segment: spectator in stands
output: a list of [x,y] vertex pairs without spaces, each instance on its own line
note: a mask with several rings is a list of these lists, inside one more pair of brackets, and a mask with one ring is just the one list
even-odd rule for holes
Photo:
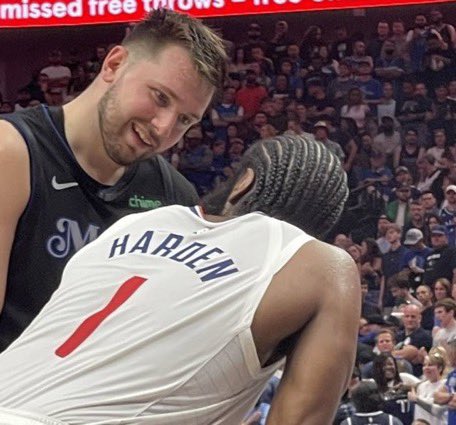
[[296,106],[296,113],[299,124],[303,131],[307,133],[312,133],[313,128],[313,124],[309,119],[308,121],[307,113],[307,109],[306,105],[302,102],[298,102]]
[[241,44],[241,46],[244,50],[245,54],[245,59],[247,63],[252,61],[251,50],[252,45],[260,45],[265,52],[267,48],[267,43],[263,40],[261,26],[255,22],[251,22],[247,30],[247,41]]
[[358,151],[358,146],[357,139],[358,141],[357,129],[355,121],[349,118],[342,118],[338,127],[334,128],[330,135],[330,139],[334,141],[341,146],[345,154],[344,168],[347,173],[351,171],[356,155]]
[[375,61],[375,74],[381,82],[390,81],[394,83],[406,73],[406,64],[404,58],[400,56],[396,49],[394,42],[391,40],[385,40],[379,56]]
[[395,358],[391,354],[383,353],[374,359],[374,379],[383,398],[384,402],[384,411],[397,417],[405,424],[412,422],[413,412],[411,407],[407,402],[407,394],[413,385],[415,385],[419,382],[419,378],[407,373],[399,373]]
[[295,72],[293,67],[293,63],[291,59],[286,57],[281,60],[280,67],[280,73],[276,75],[276,79],[281,74],[286,76],[288,81],[288,91],[289,89],[288,97],[291,99],[301,99],[303,95],[303,85],[301,77]]
[[314,53],[310,59],[310,64],[302,71],[305,84],[307,88],[315,81],[321,82],[321,83],[325,89],[329,84],[333,77],[329,74],[325,68],[325,64],[322,56],[318,53]]
[[340,145],[336,143],[329,139],[329,133],[328,124],[324,121],[318,121],[314,126],[314,136],[316,140],[321,142],[339,158],[343,164],[345,158],[345,154],[342,149]]
[[414,27],[408,31],[406,38],[411,64],[411,69],[412,73],[420,75],[424,70],[424,65],[423,61],[426,50],[426,43],[429,32],[426,15],[420,13],[415,16]]
[[353,118],[357,125],[359,131],[363,131],[366,126],[366,121],[370,115],[371,111],[369,107],[365,102],[363,98],[363,92],[358,88],[351,88],[348,93],[348,103],[342,106],[340,116],[346,118]]
[[295,76],[300,77],[302,77],[302,70],[304,67],[304,60],[301,58],[299,45],[295,43],[291,43],[287,48],[287,57],[290,61],[292,65],[292,72]]
[[433,252],[427,256],[425,266],[425,271],[423,280],[425,284],[432,286],[437,279],[442,278],[446,278],[450,282],[456,282],[456,248],[448,246],[448,240],[445,226],[441,225],[436,225],[431,228],[431,241]]
[[274,82],[270,89],[268,94],[270,98],[274,99],[279,98],[284,99],[294,99],[296,92],[294,92],[289,83],[289,76],[282,74],[277,74],[274,79]]
[[215,138],[218,140],[222,140],[227,141],[227,126],[232,123],[239,123],[243,121],[244,117],[244,111],[243,107],[235,103],[235,89],[232,87],[226,87],[223,91],[223,95],[221,101],[215,105],[211,112],[211,120],[215,130]]
[[[378,332],[375,339],[375,346],[373,352],[377,355],[384,353],[392,354],[395,358],[397,363],[399,372],[405,372],[411,374],[413,373],[413,369],[411,364],[408,360],[402,359],[399,355],[395,355],[396,337],[394,332],[390,329],[383,329]],[[361,366],[361,371],[363,379],[373,379],[373,360]]]
[[268,97],[262,101],[261,106],[261,110],[266,113],[268,121],[279,133],[283,133],[287,128],[287,117],[286,113],[284,109],[284,100],[279,97],[272,99]]
[[410,59],[408,52],[406,37],[405,26],[403,21],[399,18],[395,18],[392,23],[392,34],[390,40],[394,43],[395,51],[398,57],[403,58],[407,65]]
[[355,81],[353,77],[350,64],[344,61],[339,64],[339,72],[336,78],[332,79],[328,85],[327,89],[327,93],[328,97],[334,100],[335,104],[339,110],[341,106],[350,89],[356,87]]
[[434,307],[434,311],[436,319],[440,323],[439,328],[434,334],[433,339],[433,347],[441,346],[446,348],[448,341],[453,338],[456,338],[456,302],[451,298],[446,298],[436,302]]
[[270,138],[275,136],[279,133],[277,129],[272,125],[270,124],[266,124],[260,128],[260,139],[265,139]]
[[207,193],[212,186],[213,178],[213,174],[211,171],[211,167],[213,159],[213,154],[211,150],[207,145],[203,143],[203,136],[201,126],[197,125],[188,130],[188,131],[184,137],[185,143],[184,150],[180,153],[179,169],[184,176],[192,183],[194,184],[197,190],[200,195]]
[[365,238],[361,243],[361,247],[360,270],[362,279],[368,282],[369,290],[367,301],[377,305],[379,304],[381,290],[383,286],[382,275],[382,255],[374,238]]
[[[456,400],[455,396],[456,390],[456,369],[453,369],[447,376],[446,380],[445,385],[440,388],[434,395],[434,402],[440,405],[448,407],[448,425],[453,425],[456,421]],[[447,346],[447,350],[449,361],[451,367],[456,368],[456,338],[449,340]]]
[[255,71],[249,69],[246,73],[245,81],[243,87],[237,91],[235,96],[236,104],[240,106],[244,109],[244,115],[246,119],[250,119],[260,110],[260,106],[263,99],[267,97],[267,92],[265,88],[257,83]]
[[[382,86],[382,95],[379,102],[377,106],[377,111],[378,123],[381,123],[381,119],[385,116],[395,117],[397,105],[395,98],[393,83],[389,82],[385,82]],[[395,128],[400,124],[395,121]]]
[[[420,302],[407,291],[403,290],[402,296],[403,296],[407,305],[404,307],[402,321],[404,325],[404,329],[398,333],[397,338],[398,343],[393,351],[394,356],[408,360],[413,365],[413,374],[419,378],[422,374],[422,367],[424,360],[424,349],[427,353],[432,347],[432,337],[430,332],[424,329],[421,324],[422,320],[421,310],[422,306]],[[404,284],[407,282],[404,279]]]
[[400,133],[395,130],[394,122],[394,118],[392,116],[384,115],[381,119],[381,125],[379,128],[379,132],[374,138],[374,142],[376,146],[381,146],[384,152],[387,156],[387,162],[388,166],[393,167],[394,165],[394,157],[399,156],[401,148],[401,140]]
[[331,50],[330,55],[331,57],[339,62],[352,55],[352,41],[349,37],[347,28],[342,25],[335,28],[335,39],[331,46]]
[[240,78],[244,78],[246,72],[249,67],[249,65],[246,60],[246,53],[244,47],[237,47],[234,51],[234,56],[229,62],[227,66],[227,71],[229,75],[235,74],[239,76]]
[[371,64],[367,61],[360,61],[358,68],[358,74],[356,78],[356,83],[362,92],[364,100],[371,108],[373,114],[376,110],[376,105],[380,103],[380,100],[382,96],[382,86],[380,82],[373,77],[373,68]]
[[403,127],[406,126],[407,129],[414,128],[419,132],[419,137],[420,145],[424,146],[426,141],[427,127],[425,123],[425,120],[430,110],[429,106],[425,99],[420,96],[417,96],[415,92],[415,85],[411,80],[407,80],[402,83],[402,92],[396,110],[396,118]]
[[397,199],[393,201],[387,203],[386,208],[386,214],[390,221],[395,223],[402,228],[410,222],[410,212],[411,188],[409,184],[405,184],[400,187],[396,189],[395,193]]
[[[386,282],[388,282],[389,278],[398,273],[402,270],[405,255],[410,251],[401,244],[401,227],[394,223],[392,223],[387,227],[386,238],[390,245],[390,251],[383,255],[383,274]],[[389,291],[384,291],[384,307],[393,307],[393,299]]]
[[274,33],[267,46],[267,56],[273,60],[275,66],[278,67],[281,58],[286,57],[288,45],[292,44],[295,42],[289,34],[288,28],[288,24],[285,20],[280,20],[275,23],[274,28]]
[[433,292],[435,301],[439,301],[444,299],[447,298],[451,298],[452,296],[452,290],[451,288],[452,286],[449,280],[445,278],[440,278],[435,281],[435,282],[433,286]]
[[387,240],[385,236],[388,228],[388,225],[392,223],[390,221],[386,215],[382,215],[378,218],[377,225],[377,237],[376,242],[379,248],[381,253],[384,254],[389,251],[391,246],[389,242]]
[[366,46],[364,42],[360,40],[358,40],[353,43],[353,54],[346,59],[351,65],[353,71],[356,76],[358,74],[359,66],[362,62],[368,62],[373,69],[374,63],[372,57],[366,53]]
[[62,52],[58,50],[54,50],[50,52],[48,59],[50,64],[39,72],[45,74],[49,77],[48,85],[49,83],[49,87],[54,87],[62,89],[63,95],[67,95],[67,88],[71,78],[71,73],[70,69],[62,64]]
[[342,422],[341,425],[366,425],[372,423],[395,425],[401,425],[403,424],[398,418],[383,412],[382,407],[383,404],[381,392],[379,391],[379,387],[375,382],[369,381],[362,381],[352,390],[352,401],[355,407],[357,413],[351,416]]
[[422,328],[430,332],[434,329],[434,313],[433,296],[432,291],[430,287],[426,285],[421,285],[416,288],[415,294],[418,300],[422,304],[422,308],[421,313],[422,319],[421,324]]
[[430,30],[431,34],[428,36],[426,44],[426,51],[423,59],[424,67],[424,72],[423,76],[430,90],[432,90],[443,82],[447,84],[454,74],[455,57],[453,51],[444,48],[445,44],[440,35],[436,30]]
[[421,305],[419,301],[411,294],[407,271],[403,271],[394,275],[388,280],[387,285],[390,292],[394,301],[395,306],[393,310],[395,312],[404,312],[406,306],[412,304],[420,309]]
[[429,124],[435,129],[440,128],[445,128],[449,127],[450,123],[454,119],[453,114],[454,103],[448,98],[448,90],[446,85],[442,83],[438,83],[434,90],[435,96],[431,106],[432,110],[432,120]]
[[304,33],[300,48],[301,56],[307,66],[310,64],[310,58],[316,54],[319,54],[319,49],[324,43],[322,39],[322,27],[318,25],[310,25]]
[[390,30],[389,23],[382,20],[377,23],[377,32],[375,37],[370,40],[367,47],[367,53],[372,57],[374,61],[380,57],[384,44],[388,39],[390,34]]
[[308,96],[305,102],[307,109],[307,118],[310,122],[315,123],[318,121],[334,117],[336,113],[335,109],[331,100],[327,96],[323,85],[320,80],[314,80],[308,87]]
[[215,140],[212,146],[213,159],[212,160],[211,168],[214,174],[214,187],[217,187],[220,183],[224,181],[229,177],[230,173],[228,169],[229,165],[229,160],[226,154],[226,142],[222,140]]
[[440,217],[443,223],[446,228],[446,233],[448,238],[448,242],[449,246],[456,247],[456,185],[448,185],[445,190],[445,204],[440,213]]
[[416,385],[416,387],[412,387],[407,398],[415,404],[414,417],[416,422],[423,419],[434,425],[447,425],[445,417],[446,408],[434,403],[434,393],[438,391],[445,383],[443,376],[446,366],[445,358],[437,351],[429,353],[425,358],[423,366],[424,380]]
[[363,278],[361,281],[361,292],[362,300],[361,317],[366,317],[377,316],[381,314],[380,307],[379,309],[378,303],[374,303],[369,300],[369,282]]
[[435,30],[438,32],[446,46],[446,50],[456,50],[456,32],[454,26],[448,23],[445,23],[442,12],[437,8],[433,8],[430,12],[430,28]]
[[330,56],[329,48],[327,44],[322,44],[318,51],[318,55],[321,57],[323,66],[322,67],[322,72],[330,77],[330,80],[334,79],[339,73],[339,62],[332,58]]
[[256,76],[256,80],[257,84],[264,87],[268,89],[271,87],[272,83],[272,79],[268,76],[265,73],[263,69],[258,62],[252,62],[251,64],[250,62],[248,69],[253,70]]
[[230,140],[228,151],[228,156],[231,169],[235,172],[238,170],[242,156],[245,150],[245,144],[243,140],[239,138],[235,138]]
[[425,217],[426,215],[435,214],[439,214],[439,209],[437,206],[437,201],[432,191],[428,190],[423,190],[425,191],[421,191],[420,200],[421,204],[423,205]]
[[441,205],[444,198],[443,185],[444,174],[441,169],[438,168],[436,161],[433,155],[425,153],[422,157],[417,160],[417,164],[420,178],[417,184],[417,187],[420,191],[431,190],[435,197],[437,201],[437,205]]
[[[409,211],[410,221],[404,226],[403,231],[406,239],[407,237],[405,233],[411,229],[415,229],[420,231],[421,235],[422,243],[424,243],[424,233],[425,229],[424,212],[424,208],[418,200],[412,200],[409,205]],[[419,234],[415,233],[414,237],[409,240],[415,239]],[[411,245],[415,245],[412,242]]]
[[410,251],[404,257],[404,262],[402,266],[403,269],[409,270],[409,274],[408,278],[410,284],[413,289],[420,285],[422,282],[425,264],[427,256],[432,252],[431,248],[425,245],[424,240],[423,232],[416,228],[410,228],[405,235],[404,245],[409,248]]
[[271,78],[274,76],[274,65],[272,60],[265,56],[265,53],[261,45],[251,45],[251,50],[252,62],[258,63],[264,74]]
[[445,130],[442,128],[438,128],[433,131],[432,143],[432,147],[431,147],[425,152],[433,156],[437,162],[441,161],[444,153],[451,154],[448,146],[447,145],[447,139]]

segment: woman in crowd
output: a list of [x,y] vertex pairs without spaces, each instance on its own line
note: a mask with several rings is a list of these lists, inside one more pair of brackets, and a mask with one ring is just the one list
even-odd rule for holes
[[389,413],[399,418],[405,424],[410,424],[413,419],[413,410],[411,405],[408,400],[407,395],[411,388],[420,382],[419,378],[407,373],[399,373],[395,358],[389,353],[382,353],[374,359],[373,366],[373,377],[378,386],[379,390],[383,397],[384,401],[384,412]]
[[441,300],[445,298],[451,298],[451,284],[448,279],[444,278],[437,279],[433,286],[433,290],[434,298],[436,302]]
[[445,130],[441,129],[436,129],[433,133],[433,142],[431,148],[427,149],[426,153],[430,154],[434,157],[436,161],[441,161],[442,157],[445,153],[450,153],[447,144],[447,140]]
[[425,357],[423,368],[424,380],[421,382],[408,393],[408,399],[415,403],[414,416],[414,420],[423,419],[434,425],[443,425],[447,424],[446,414],[446,410],[445,406],[441,406],[434,403],[433,399],[434,393],[440,389],[445,384],[444,373],[446,365],[444,356],[437,350],[431,350],[428,356]]

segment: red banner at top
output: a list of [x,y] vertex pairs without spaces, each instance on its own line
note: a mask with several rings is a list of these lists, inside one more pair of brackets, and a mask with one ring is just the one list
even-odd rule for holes
[[294,12],[354,8],[378,7],[449,2],[446,0],[300,0],[0,0],[0,27],[19,27],[76,25],[133,22],[139,20],[151,10],[162,7],[187,13],[197,17],[213,17],[254,14]]

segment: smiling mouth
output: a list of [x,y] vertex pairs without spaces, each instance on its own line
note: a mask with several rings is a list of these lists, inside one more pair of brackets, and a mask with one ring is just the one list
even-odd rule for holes
[[151,147],[155,147],[156,143],[154,139],[152,138],[148,132],[142,129],[137,125],[134,122],[132,125],[132,129],[134,132],[142,142],[146,145]]

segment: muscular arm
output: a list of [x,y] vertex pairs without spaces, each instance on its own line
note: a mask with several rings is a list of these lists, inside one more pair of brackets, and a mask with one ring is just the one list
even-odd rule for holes
[[4,121],[0,121],[0,134],[2,134],[2,140],[0,144],[0,198],[2,201],[0,207],[0,312],[3,307],[6,285],[10,253],[15,234],[17,223],[28,201],[30,194],[30,178],[28,152],[25,144],[18,132],[8,123]]
[[295,284],[289,295],[295,294],[289,308],[297,309],[293,304],[299,299],[303,300],[301,307],[302,329],[296,346],[287,361],[284,373],[268,417],[267,425],[326,425],[331,423],[338,404],[351,375],[355,357],[357,333],[360,314],[360,287],[358,271],[354,263],[343,251],[318,242],[313,242],[304,246],[298,253],[298,263],[292,263],[288,276]]

